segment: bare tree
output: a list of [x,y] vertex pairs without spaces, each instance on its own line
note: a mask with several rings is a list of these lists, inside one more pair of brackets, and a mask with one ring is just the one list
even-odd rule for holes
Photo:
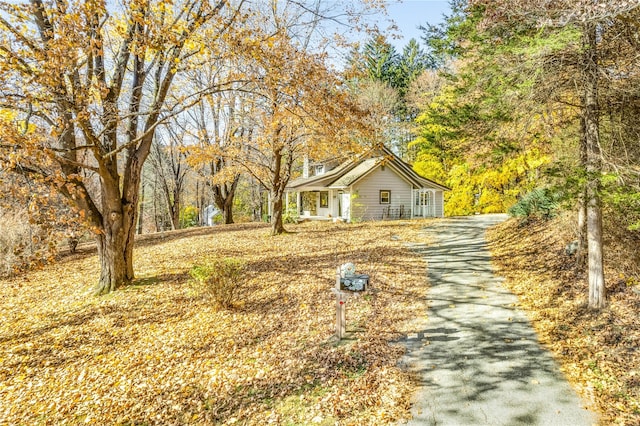
[[184,193],[188,175],[190,169],[186,161],[187,155],[183,149],[186,135],[178,119],[174,117],[163,126],[158,129],[158,143],[154,144],[150,157],[151,164],[160,183],[162,193],[170,215],[172,229],[181,229],[180,215],[183,205]]

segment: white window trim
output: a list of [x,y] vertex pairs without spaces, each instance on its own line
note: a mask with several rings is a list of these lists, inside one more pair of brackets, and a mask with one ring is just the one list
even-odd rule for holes
[[[391,204],[391,191],[389,190],[380,190],[379,193],[379,204],[385,204],[383,205]],[[383,201],[383,193],[387,193],[387,201]]]

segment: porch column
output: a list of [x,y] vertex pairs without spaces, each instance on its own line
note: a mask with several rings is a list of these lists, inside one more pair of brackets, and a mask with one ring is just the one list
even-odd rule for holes
[[435,190],[431,190],[431,194],[432,204],[431,208],[432,212],[432,217],[436,217],[436,192]]
[[285,209],[284,207],[285,213],[288,209],[289,203],[289,192],[288,190],[285,194]]
[[336,218],[338,215],[338,201],[337,196],[338,198],[337,191],[335,190],[329,190],[329,195],[328,193],[329,201],[329,214],[330,214],[332,218]]
[[415,200],[415,193],[416,191],[413,187],[411,190],[411,218],[414,218]]
[[301,213],[301,192],[299,191],[297,192],[296,193],[296,211],[299,216]]

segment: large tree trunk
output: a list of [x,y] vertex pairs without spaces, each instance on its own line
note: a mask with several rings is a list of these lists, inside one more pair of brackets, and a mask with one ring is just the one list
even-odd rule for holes
[[95,290],[95,294],[99,295],[111,292],[131,281],[127,269],[125,234],[125,230],[123,224],[123,215],[114,212],[106,216],[105,214],[103,232],[97,235],[97,250],[101,268],[100,278]]
[[222,211],[223,219],[224,224],[232,224],[234,223],[233,214],[233,205],[232,201],[233,199],[232,198],[227,200],[228,201],[224,203]]
[[589,307],[595,309],[599,309],[606,306],[606,290],[604,276],[603,260],[602,229],[602,211],[599,198],[597,194],[597,183],[590,182],[587,192],[588,196],[587,213],[587,224],[589,283]]
[[[284,205],[283,198],[286,186],[290,175],[292,163],[292,156],[290,155],[285,160],[284,155],[284,148],[279,147],[273,151],[273,164],[272,187],[270,191],[271,201],[271,215],[272,235],[277,235],[286,232],[283,225],[283,219]],[[277,140],[278,133],[273,137]]]
[[231,183],[214,184],[212,188],[214,196],[214,201],[217,207],[221,210],[224,224],[234,224],[233,213],[233,203],[240,175],[236,175]]
[[577,234],[578,247],[576,253],[576,268],[584,268],[586,264],[586,254],[588,249],[587,232],[587,210],[585,201],[586,197],[586,192],[582,189],[578,203],[578,216],[577,220],[578,236]]
[[283,224],[283,196],[281,191],[271,191],[271,209],[272,213],[271,220],[271,227],[272,225],[271,234],[276,235],[284,233],[285,231]]
[[[587,201],[586,187],[581,187],[579,190],[577,228],[578,233],[577,238],[578,244],[578,248],[576,252],[576,267],[581,269],[586,266],[586,261],[588,248],[587,233]],[[587,133],[586,128],[585,117],[581,116],[581,132],[579,152],[580,165],[585,171],[587,164],[587,142],[586,137]]]
[[[181,229],[180,217],[181,203],[179,198],[174,198],[173,202],[170,206],[170,210],[172,225],[174,230]],[[176,197],[179,195],[174,193],[174,197]]]
[[586,197],[588,257],[589,295],[589,307],[593,309],[600,309],[606,305],[606,294],[603,263],[602,214],[599,192],[602,163],[600,148],[599,133],[598,77],[597,34],[596,24],[587,23],[584,29],[584,60],[583,84],[584,90],[583,111],[587,162],[586,167],[587,174]]

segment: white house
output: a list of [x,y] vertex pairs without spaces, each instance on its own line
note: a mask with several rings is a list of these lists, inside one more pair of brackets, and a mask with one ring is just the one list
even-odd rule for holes
[[203,210],[203,221],[205,226],[214,226],[215,224],[215,219],[214,221],[215,216],[221,213],[221,212],[216,206],[212,205],[207,205]]
[[338,165],[324,164],[313,165],[309,173],[305,172],[301,178],[291,181],[287,187],[287,206],[294,202],[301,218],[320,219],[329,220],[339,218],[346,221],[358,220],[377,220],[401,218],[432,217],[442,217],[444,213],[444,192],[449,188],[421,176],[386,147],[371,150],[368,154]]

